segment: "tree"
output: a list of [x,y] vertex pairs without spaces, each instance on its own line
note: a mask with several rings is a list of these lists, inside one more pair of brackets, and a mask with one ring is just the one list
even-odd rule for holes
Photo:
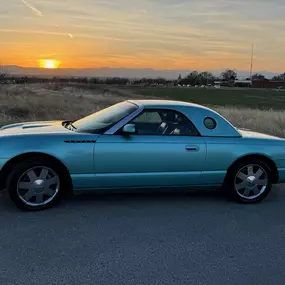
[[182,78],[181,84],[190,85],[194,86],[197,85],[204,85],[213,84],[215,80],[215,78],[212,73],[206,71],[199,73],[196,71],[194,71],[189,74],[183,79]]
[[236,80],[237,76],[237,73],[235,71],[229,69],[225,70],[225,71],[221,73],[221,77],[223,81],[229,81]]
[[99,84],[100,83],[100,79],[98,78],[94,77],[90,79],[89,82],[89,83],[94,84]]
[[1,83],[3,79],[4,81],[4,79],[7,75],[7,71],[5,67],[6,66],[1,66],[0,64],[0,81]]
[[166,83],[166,79],[159,77],[160,78],[156,78],[154,81],[155,83],[161,85],[165,85]]
[[261,74],[257,73],[256,73],[252,75],[252,80],[266,80],[265,76]]
[[285,73],[281,74],[277,76],[275,76],[271,79],[274,81],[285,81]]
[[127,83],[128,81],[128,80],[123,78],[117,77],[110,77],[106,78],[106,79],[104,83],[108,85],[123,85]]
[[200,85],[204,85],[213,84],[215,80],[215,78],[212,73],[205,71],[203,72],[201,72],[198,76],[198,81]]
[[197,71],[193,71],[184,78],[181,83],[184,84],[188,85],[192,85],[193,86],[198,84],[199,82],[198,83],[199,77],[199,73]]

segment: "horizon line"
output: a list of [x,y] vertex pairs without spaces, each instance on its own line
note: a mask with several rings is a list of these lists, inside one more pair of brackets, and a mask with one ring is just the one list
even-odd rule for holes
[[[38,67],[36,66],[26,66],[11,64],[0,64],[0,66],[5,67],[14,67],[28,69],[37,69],[51,71],[60,70],[75,69],[80,70],[80,69],[84,70],[97,69],[128,69],[143,70],[164,71],[216,71],[227,70],[231,70],[239,72],[248,72],[248,70],[244,69],[239,69],[228,67],[216,69],[190,69],[192,68],[186,69],[158,69],[150,67],[112,67],[108,66],[96,67],[60,67],[51,69]],[[273,73],[277,73],[282,74],[282,72],[269,70],[258,70],[254,72],[256,73],[263,72]]]

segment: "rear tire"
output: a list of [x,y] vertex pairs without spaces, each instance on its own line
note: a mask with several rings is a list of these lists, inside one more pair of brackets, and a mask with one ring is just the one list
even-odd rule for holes
[[63,189],[67,189],[68,185],[66,175],[61,167],[50,160],[39,157],[31,157],[20,162],[14,165],[11,172],[8,177],[6,187],[10,198],[19,209],[27,211],[39,211],[47,209],[51,207],[61,200],[63,193]]
[[257,159],[250,159],[248,160],[241,160],[234,164],[228,172],[224,185],[224,192],[229,199],[242,203],[255,203],[260,202],[267,197],[272,187],[273,176],[270,168],[267,163],[261,160]]

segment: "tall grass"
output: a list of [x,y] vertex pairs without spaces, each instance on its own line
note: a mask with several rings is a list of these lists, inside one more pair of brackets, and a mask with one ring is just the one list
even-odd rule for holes
[[267,110],[267,111],[255,109],[244,109],[246,108],[241,109],[233,107],[213,107],[213,109],[219,113],[227,119],[234,125],[237,127],[247,128],[255,131],[264,133],[285,138],[285,112],[283,111]]
[[[140,95],[127,94],[121,95],[117,93],[112,93],[105,89],[99,88],[84,88],[60,85],[56,84],[35,84],[31,85],[14,85],[0,86],[0,125],[17,122],[40,120],[69,120],[76,119],[90,114],[108,106],[126,99],[141,98]],[[281,111],[267,110],[267,111],[255,109],[245,108],[226,107],[214,106],[213,109],[230,121],[233,125],[285,138],[285,112]]]
[[0,125],[22,121],[46,120],[61,119],[77,119],[90,114],[110,105],[118,102],[122,100],[122,98],[118,96],[114,96],[108,93],[102,94],[96,90],[81,90],[77,88],[69,87],[65,87],[60,85],[48,84],[36,84],[32,85],[9,85],[0,87]]

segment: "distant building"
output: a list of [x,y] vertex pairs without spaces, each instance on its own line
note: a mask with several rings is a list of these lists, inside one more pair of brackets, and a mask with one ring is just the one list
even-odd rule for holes
[[257,88],[285,88],[285,81],[274,81],[266,79],[259,79],[253,80],[247,79],[245,80],[225,81],[215,81],[214,84],[215,87],[238,87]]
[[276,81],[268,80],[264,79],[266,80],[253,80],[252,83],[252,88],[277,88],[281,87],[285,88],[285,81]]
[[223,80],[219,81],[214,81],[214,86],[217,87],[230,87],[231,85],[229,81],[226,81]]
[[234,87],[251,87],[252,85],[252,81],[250,80],[235,80],[234,85]]

